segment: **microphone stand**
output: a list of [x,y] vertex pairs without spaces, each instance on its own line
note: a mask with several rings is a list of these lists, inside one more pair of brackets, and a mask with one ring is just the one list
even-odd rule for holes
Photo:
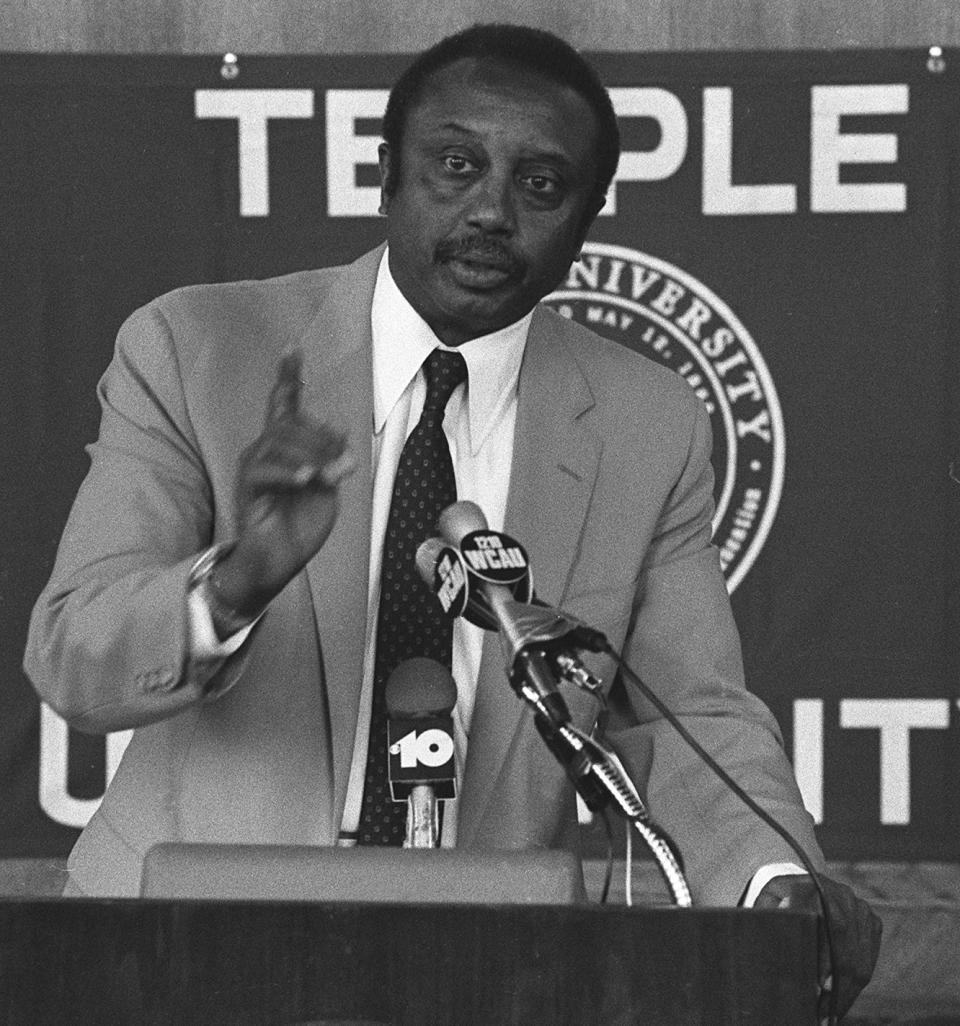
[[403,848],[434,849],[439,845],[439,804],[434,794],[433,787],[428,784],[414,784],[408,799],[408,808],[406,832]]
[[516,693],[533,708],[535,724],[548,747],[555,755],[589,809],[595,813],[611,806],[626,819],[643,839],[654,858],[676,906],[691,907],[692,900],[678,851],[666,833],[653,819],[618,757],[598,741],[558,715],[558,704],[544,699],[542,680],[549,677],[556,681],[557,674],[550,663],[551,654],[560,668],[560,675],[593,692],[599,683],[571,652],[571,646],[596,651],[606,650],[606,639],[602,634],[557,610],[541,606],[511,603],[519,629],[511,639],[501,638],[509,666],[508,677]]

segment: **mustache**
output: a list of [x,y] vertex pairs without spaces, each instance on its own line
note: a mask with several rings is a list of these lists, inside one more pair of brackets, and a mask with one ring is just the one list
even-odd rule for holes
[[500,239],[479,235],[468,235],[441,240],[435,248],[435,256],[438,261],[463,260],[490,265],[513,274],[521,273],[525,268],[525,262],[518,256]]

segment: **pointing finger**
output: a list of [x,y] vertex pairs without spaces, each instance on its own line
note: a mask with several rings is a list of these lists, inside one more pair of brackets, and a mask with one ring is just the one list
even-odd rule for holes
[[293,418],[298,414],[303,383],[301,375],[303,358],[301,352],[297,350],[283,357],[278,367],[277,376],[269,397],[267,413],[267,424],[274,423],[286,418]]

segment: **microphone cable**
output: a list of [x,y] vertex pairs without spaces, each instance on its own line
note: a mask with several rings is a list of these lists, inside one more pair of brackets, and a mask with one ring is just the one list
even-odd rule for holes
[[614,840],[612,827],[608,809],[604,808],[601,812],[601,817],[605,828],[606,848],[606,861],[604,881],[599,900],[599,904],[607,904],[612,882],[614,855]]
[[676,715],[627,663],[623,656],[604,637],[602,650],[614,659],[618,668],[658,710],[687,744],[723,783],[756,815],[785,841],[796,854],[809,875],[817,892],[821,908],[827,949],[831,983],[827,1021],[830,1026],[837,1026],[837,984],[835,950],[832,923],[826,897],[810,858],[789,831],[755,801],[703,747],[689,732]]

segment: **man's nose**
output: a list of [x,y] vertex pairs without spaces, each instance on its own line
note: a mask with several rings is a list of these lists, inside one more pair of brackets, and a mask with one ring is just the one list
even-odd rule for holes
[[477,182],[471,196],[471,201],[466,212],[468,223],[472,226],[491,232],[512,233],[516,225],[512,176],[488,173]]

